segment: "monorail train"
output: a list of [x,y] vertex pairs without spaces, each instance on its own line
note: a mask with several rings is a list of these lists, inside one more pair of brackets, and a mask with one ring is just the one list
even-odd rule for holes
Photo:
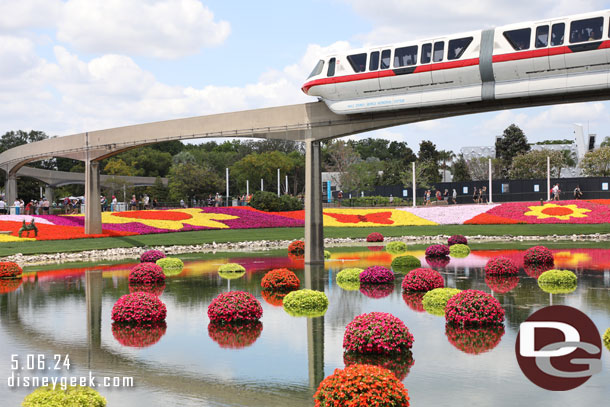
[[490,29],[366,49],[331,55],[319,61],[301,89],[307,94],[321,98],[334,113],[347,114],[522,97],[601,89],[609,88],[610,84],[610,10],[559,18],[515,24]]

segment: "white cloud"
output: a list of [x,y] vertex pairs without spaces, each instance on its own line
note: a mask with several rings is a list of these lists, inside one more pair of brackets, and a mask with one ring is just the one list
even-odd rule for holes
[[19,31],[30,28],[52,27],[56,22],[60,14],[63,3],[59,0],[0,0],[0,31]]

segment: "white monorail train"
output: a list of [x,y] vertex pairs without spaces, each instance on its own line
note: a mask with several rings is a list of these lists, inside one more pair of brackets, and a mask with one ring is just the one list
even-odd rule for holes
[[354,51],[330,56],[318,62],[302,89],[306,94],[321,98],[334,113],[346,114],[502,99],[602,89],[610,87],[610,9],[597,12],[546,20],[508,25],[496,28]]

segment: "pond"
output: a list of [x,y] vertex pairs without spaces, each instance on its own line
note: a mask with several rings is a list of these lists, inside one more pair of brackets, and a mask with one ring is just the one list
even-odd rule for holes
[[[180,274],[168,277],[160,298],[167,306],[166,326],[137,331],[113,330],[110,318],[112,306],[120,296],[130,292],[127,277],[135,261],[114,264],[43,266],[25,269],[22,284],[0,286],[0,372],[3,382],[0,392],[1,405],[17,405],[34,389],[21,386],[9,389],[8,377],[44,376],[48,377],[87,376],[118,378],[133,377],[134,387],[97,388],[111,406],[310,406],[318,383],[337,368],[345,367],[342,344],[345,327],[356,315],[373,311],[389,312],[404,321],[415,338],[411,359],[385,361],[402,378],[414,406],[482,405],[489,406],[542,405],[546,406],[605,405],[610,395],[610,351],[602,350],[602,371],[579,388],[566,392],[549,392],[534,385],[521,373],[515,355],[515,341],[520,323],[536,310],[553,303],[573,306],[588,314],[602,334],[610,325],[610,250],[602,248],[554,248],[556,268],[573,270],[578,276],[578,288],[570,294],[547,294],[522,267],[518,278],[501,281],[486,280],[483,268],[488,259],[502,254],[522,264],[522,250],[475,250],[467,257],[436,265],[448,287],[479,289],[495,295],[507,313],[503,329],[480,330],[475,334],[446,328],[444,318],[424,312],[419,295],[401,293],[402,277],[399,273],[393,286],[382,290],[343,290],[335,281],[336,272],[348,267],[389,266],[395,256],[376,246],[331,249],[331,258],[322,266],[305,268],[302,261],[279,252],[200,255],[185,257],[185,268]],[[262,295],[260,281],[267,270],[284,267],[294,270],[305,286],[326,292],[330,304],[325,316],[316,318],[291,317],[284,311],[279,300]],[[229,290],[245,290],[255,295],[263,305],[261,324],[237,332],[210,327],[206,308],[218,293]],[[27,369],[28,354],[52,362],[55,355],[69,356],[70,366],[55,370],[48,361],[43,370]],[[241,263],[248,271],[240,279],[228,280],[219,277],[217,267],[228,262]],[[12,354],[26,370],[10,370]],[[420,258],[425,267],[424,248],[406,252]]]

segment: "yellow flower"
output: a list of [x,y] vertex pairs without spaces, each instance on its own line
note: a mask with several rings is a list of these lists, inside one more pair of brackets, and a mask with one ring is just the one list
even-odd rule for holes
[[419,217],[406,211],[391,209],[345,209],[333,208],[324,210],[324,226],[356,227],[387,226],[402,226],[425,225],[437,225],[437,223]]
[[591,209],[581,208],[574,204],[564,205],[560,205],[552,203],[548,203],[542,206],[529,206],[530,211],[524,213],[525,216],[534,216],[538,219],[544,219],[553,218],[561,220],[568,220],[572,217],[577,218],[583,218],[587,217],[586,213],[591,212]]
[[13,242],[30,241],[34,241],[37,239],[33,238],[19,238],[19,237],[6,234],[0,234],[0,242]]
[[136,222],[152,227],[171,230],[180,230],[186,225],[224,229],[230,228],[223,223],[216,221],[225,220],[238,219],[238,216],[216,213],[203,213],[201,209],[195,208],[185,208],[186,209],[158,210],[137,211],[115,212],[102,212],[102,221],[104,224],[109,223],[120,224]]

